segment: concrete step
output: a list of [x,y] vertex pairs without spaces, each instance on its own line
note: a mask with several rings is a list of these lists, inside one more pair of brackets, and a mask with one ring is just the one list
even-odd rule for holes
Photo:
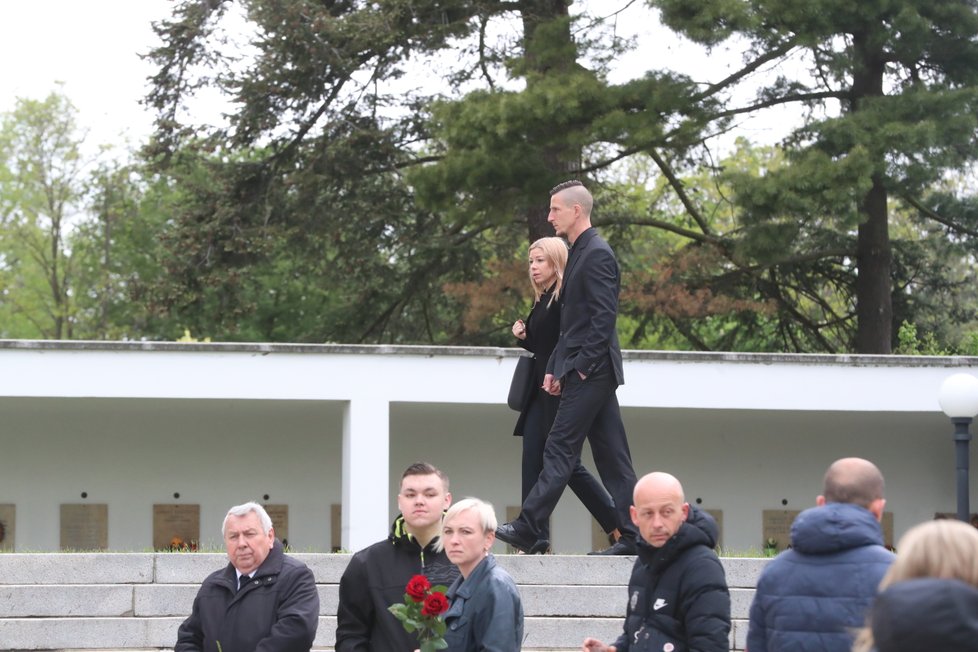
[[[0,648],[7,650],[115,650],[124,651],[172,649],[179,624],[188,615],[201,580],[227,562],[223,554],[112,553],[108,554],[0,554]],[[633,558],[620,557],[498,555],[498,562],[514,576],[523,597],[526,639],[524,650],[577,650],[587,635],[611,642],[620,634]],[[315,644],[318,650],[330,650],[334,642],[339,580],[351,556],[339,554],[299,554],[315,573],[321,600],[320,624]],[[723,559],[731,592],[734,624],[730,649],[743,650],[748,612],[757,578],[766,559]]]

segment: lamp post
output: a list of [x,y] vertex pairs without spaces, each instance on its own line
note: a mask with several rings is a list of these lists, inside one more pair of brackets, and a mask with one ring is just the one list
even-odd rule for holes
[[969,444],[971,440],[969,425],[978,413],[978,378],[967,373],[957,373],[946,378],[941,386],[939,394],[939,404],[944,412],[951,420],[954,425],[954,437],[956,453],[957,516],[962,522],[970,522],[969,489]]

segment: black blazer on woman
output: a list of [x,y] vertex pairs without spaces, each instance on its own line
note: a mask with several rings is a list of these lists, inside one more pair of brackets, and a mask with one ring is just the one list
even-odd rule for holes
[[547,363],[557,342],[560,332],[560,309],[557,301],[551,302],[554,287],[550,287],[534,305],[529,315],[524,322],[526,326],[526,339],[517,340],[519,345],[534,354],[533,375],[533,389],[528,391],[521,408],[520,415],[514,430],[514,435],[522,436],[528,409],[534,400],[543,400],[548,403],[543,407],[550,413],[550,421],[555,413],[559,399],[543,392],[541,388],[546,371]]

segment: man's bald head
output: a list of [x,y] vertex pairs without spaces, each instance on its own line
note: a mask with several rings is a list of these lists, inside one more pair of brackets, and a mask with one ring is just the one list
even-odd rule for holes
[[678,532],[689,513],[689,506],[685,501],[683,489],[678,479],[670,474],[662,472],[653,472],[642,477],[636,484],[633,494],[633,504],[630,508],[630,514],[643,539],[652,546],[658,548],[663,546]]
[[652,472],[639,479],[635,486],[633,493],[633,504],[648,500],[650,495],[657,498],[668,497],[674,498],[680,504],[685,502],[682,485],[676,477],[668,473],[662,472]]
[[875,502],[883,499],[884,493],[884,480],[882,474],[876,465],[869,461],[861,458],[852,457],[836,460],[828,469],[824,478],[823,498],[825,503],[845,503],[854,504],[870,510]]

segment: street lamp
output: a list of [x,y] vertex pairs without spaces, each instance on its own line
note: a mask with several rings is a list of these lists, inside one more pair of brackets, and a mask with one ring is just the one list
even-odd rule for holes
[[969,426],[973,419],[978,413],[978,378],[967,373],[957,373],[946,378],[941,386],[939,394],[939,404],[944,412],[951,420],[954,425],[954,437],[956,453],[957,518],[964,522],[970,522],[969,491],[969,444],[971,437]]

